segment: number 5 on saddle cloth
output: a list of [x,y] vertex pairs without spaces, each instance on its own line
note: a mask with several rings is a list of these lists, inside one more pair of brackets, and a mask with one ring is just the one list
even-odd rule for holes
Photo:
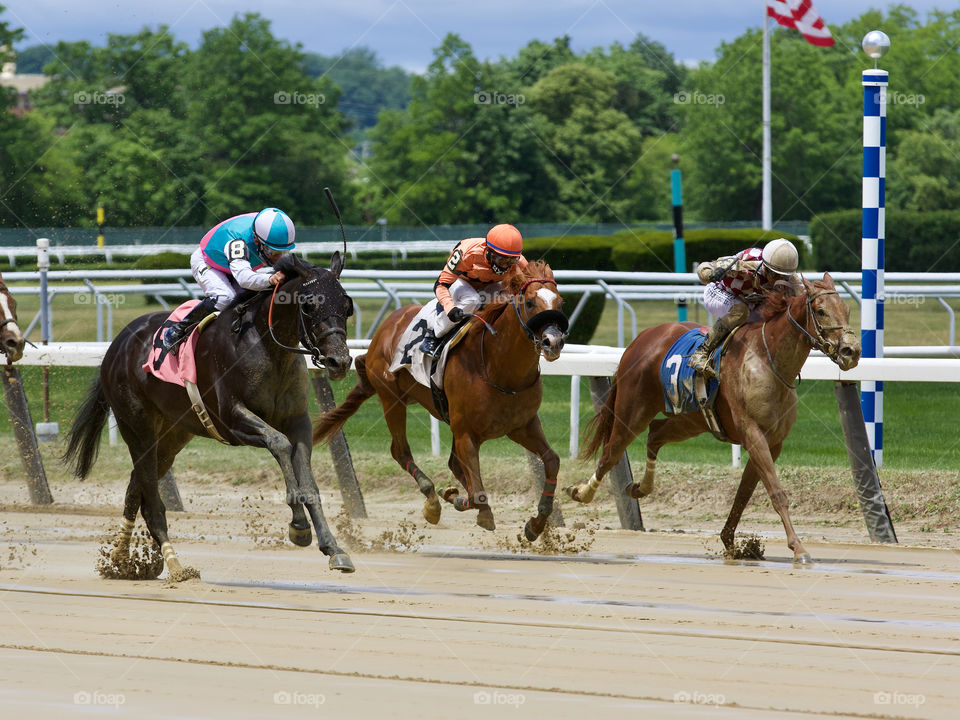
[[[677,339],[665,355],[660,367],[659,375],[664,394],[665,414],[676,415],[694,412],[702,412],[710,430],[720,441],[729,442],[729,438],[724,433],[714,409],[717,392],[719,388],[719,379],[713,378],[707,381],[690,367],[688,363],[689,358],[705,341],[706,329],[694,328],[685,333]],[[720,362],[726,344],[726,340],[721,347],[714,351],[709,361],[716,366],[719,378]]]

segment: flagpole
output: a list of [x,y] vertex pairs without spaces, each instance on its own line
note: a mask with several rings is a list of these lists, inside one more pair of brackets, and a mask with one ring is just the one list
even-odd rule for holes
[[771,139],[770,116],[770,57],[769,20],[766,1],[764,3],[762,65],[762,180],[762,229],[767,230],[772,229],[771,171]]

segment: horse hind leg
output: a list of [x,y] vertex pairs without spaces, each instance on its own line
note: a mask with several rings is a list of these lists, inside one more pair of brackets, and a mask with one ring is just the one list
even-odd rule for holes
[[423,517],[429,524],[438,524],[441,514],[441,507],[434,483],[415,463],[406,435],[406,428],[407,410],[405,405],[397,399],[389,403],[382,402],[386,422],[391,435],[391,454],[395,461],[416,481],[421,493],[426,497],[422,511]]
[[634,439],[649,426],[658,411],[655,407],[650,411],[645,411],[634,422],[624,422],[619,419],[615,419],[609,436],[602,446],[601,454],[596,470],[587,482],[574,486],[565,488],[567,493],[574,500],[586,504],[592,501],[603,479],[619,462],[627,448]]

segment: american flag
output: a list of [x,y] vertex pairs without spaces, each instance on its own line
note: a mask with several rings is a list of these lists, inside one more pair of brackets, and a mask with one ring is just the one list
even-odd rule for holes
[[767,6],[767,14],[774,19],[781,25],[799,31],[807,41],[814,45],[826,47],[833,46],[835,42],[829,30],[822,19],[813,7],[811,0],[766,0]]

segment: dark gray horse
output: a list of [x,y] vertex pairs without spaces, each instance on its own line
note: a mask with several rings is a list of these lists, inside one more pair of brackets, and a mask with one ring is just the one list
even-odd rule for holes
[[[227,444],[266,447],[280,463],[292,516],[288,536],[297,545],[308,546],[312,535],[304,510],[304,504],[316,529],[320,551],[330,557],[330,568],[348,572],[355,570],[349,556],[339,548],[326,522],[311,467],[312,431],[308,409],[309,385],[306,367],[296,348],[299,340],[335,380],[347,374],[351,361],[346,342],[346,318],[352,314],[352,301],[337,280],[344,264],[338,251],[333,256],[330,269],[316,267],[287,254],[274,267],[288,278],[274,293],[267,291],[242,295],[201,334],[196,349],[197,385],[214,428]],[[122,526],[117,536],[113,559],[119,564],[127,554],[138,508],[154,540],[159,544],[172,579],[188,577],[169,542],[164,508],[157,482],[171,467],[175,457],[194,435],[214,436],[199,419],[184,387],[160,380],[142,369],[154,348],[154,336],[168,314],[161,312],[139,317],[124,328],[106,351],[100,370],[72,426],[64,458],[80,478],[86,477],[95,461],[108,411],[112,409],[134,463],[125,497]]]

